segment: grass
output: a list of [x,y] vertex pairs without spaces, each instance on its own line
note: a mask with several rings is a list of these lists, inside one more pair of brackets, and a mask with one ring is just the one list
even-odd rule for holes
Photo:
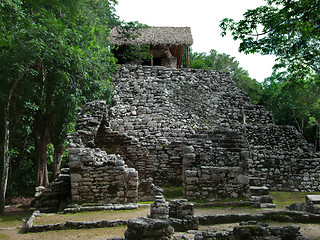
[[320,192],[270,192],[270,195],[273,197],[274,201],[274,205],[275,203],[278,207],[291,205],[293,203],[300,203],[305,202],[305,196],[308,195],[320,195]]
[[[146,201],[142,202],[143,201],[137,203],[140,204],[151,204],[155,202],[153,201]],[[139,207],[140,207],[140,206],[139,205]]]
[[15,227],[21,226],[24,224],[23,221],[24,220],[28,219],[30,217],[30,213],[26,212],[8,212],[3,215],[0,215],[0,228]]
[[[16,227],[23,225],[22,219],[27,219],[30,215],[30,213],[20,213],[14,212],[12,213],[7,213],[3,216],[0,216],[0,228],[12,228],[10,229],[5,229],[0,231],[0,240],[11,239],[26,240],[32,239],[36,240],[41,239],[58,239],[62,240],[67,239],[86,239],[91,240],[104,239],[112,237],[123,237],[127,226],[120,226],[115,228],[93,229],[70,230],[43,232],[45,233],[37,233],[19,234]],[[80,221],[96,221],[103,220],[128,219],[136,217],[145,217],[151,211],[148,207],[135,210],[123,211],[125,210],[115,211],[84,212],[73,214],[45,214],[40,217],[35,219],[35,224],[53,224],[59,222],[64,224],[67,220]],[[293,203],[305,202],[305,195],[310,194],[320,194],[320,192],[307,193],[295,192],[270,192],[270,195],[274,198],[274,202],[280,207],[284,207]],[[222,212],[232,213],[233,211],[241,213],[246,209],[245,212],[256,213],[257,210],[249,207],[236,207],[219,206],[215,207],[209,207],[213,209],[201,209],[196,210],[202,212],[209,215],[211,210],[216,214]],[[167,200],[182,198],[183,196],[181,187],[164,187],[164,194]],[[237,203],[245,199],[239,198],[233,199],[222,199],[212,203]],[[208,201],[199,199],[197,203],[208,203]],[[313,224],[317,229],[320,224]],[[144,202],[148,204],[153,202]],[[279,218],[283,217],[280,214]],[[311,233],[311,230],[306,231]],[[219,210],[214,210],[216,208]]]
[[183,198],[183,191],[182,187],[162,187],[162,188],[164,191],[164,197],[168,200]]
[[34,224],[37,225],[47,224],[64,223],[67,221],[95,221],[108,220],[110,221],[119,219],[123,220],[127,220],[131,218],[148,216],[146,215],[150,212],[149,207],[144,207],[146,208],[142,208],[130,210],[115,210],[97,211],[91,212],[87,211],[87,212],[74,213],[62,214],[41,214],[41,216],[34,219]]

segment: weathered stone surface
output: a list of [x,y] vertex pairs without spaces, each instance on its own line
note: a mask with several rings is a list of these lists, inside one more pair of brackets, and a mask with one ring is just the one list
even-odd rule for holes
[[[79,115],[76,133],[70,135],[71,151],[70,163],[73,169],[71,173],[79,173],[80,164],[90,164],[90,156],[75,153],[77,148],[99,148],[109,154],[120,154],[128,168],[134,168],[139,174],[140,180],[152,178],[156,185],[182,185],[185,197],[189,199],[201,198],[210,199],[229,197],[250,196],[249,182],[252,178],[260,185],[266,185],[270,190],[291,191],[314,191],[319,189],[320,155],[315,153],[303,137],[292,127],[275,126],[271,114],[261,106],[252,105],[247,95],[236,86],[227,73],[190,69],[172,69],[160,67],[121,65],[113,76],[114,93],[112,105],[108,108],[103,100],[86,104]],[[97,192],[99,188],[92,188],[91,183],[102,182],[101,178],[110,180],[122,181],[122,175],[113,179],[103,176],[95,178],[86,175],[86,186],[79,187],[79,191],[89,195],[89,191]],[[93,165],[101,168],[110,166],[102,161]],[[122,171],[125,167],[118,163],[114,163],[116,171]],[[126,188],[121,188],[118,193],[121,197],[126,194]],[[81,200],[80,195],[75,195],[73,200]],[[96,201],[91,195],[87,200]],[[109,189],[115,191],[114,183]],[[131,180],[128,185],[134,185]]]
[[172,239],[174,231],[173,227],[166,221],[160,220],[161,219],[145,218],[137,218],[133,219],[129,219],[127,225],[128,227],[125,233],[125,239],[130,240],[138,240],[136,239],[145,240],[167,240]]
[[169,217],[169,204],[162,195],[159,195],[155,196],[155,199],[154,203],[151,204],[150,211],[150,217],[156,219],[168,219]]
[[320,223],[320,214],[315,214],[303,212],[279,211],[269,211],[259,214],[248,214],[244,213],[240,214],[221,214],[202,216],[198,216],[199,224],[202,225],[222,224],[229,223],[234,223],[244,221],[267,221],[288,222],[311,223]]
[[307,203],[312,204],[320,204],[320,195],[306,195],[305,198]]
[[[116,150],[122,155],[128,164],[136,168],[141,178],[152,177],[157,185],[164,185],[169,183],[177,185],[190,179],[183,179],[184,173],[188,170],[197,171],[198,179],[198,196],[193,196],[191,190],[185,192],[187,198],[201,197],[208,198],[223,189],[214,187],[208,190],[202,183],[208,182],[209,174],[201,171],[199,166],[222,167],[239,167],[242,175],[250,175],[261,180],[258,185],[264,185],[273,190],[286,190],[315,191],[319,186],[319,176],[315,173],[319,170],[320,156],[313,153],[311,148],[302,136],[292,127],[275,126],[271,113],[267,112],[262,106],[251,105],[247,95],[236,87],[234,83],[226,73],[203,70],[185,69],[170,69],[162,67],[155,67],[124,65],[119,67],[112,79],[115,88],[114,103],[110,109],[107,119],[108,128],[97,143],[108,152]],[[120,136],[124,134],[134,137],[137,141],[134,146],[130,147],[132,143],[112,141],[110,137]],[[227,191],[224,195],[242,195],[233,180],[225,184],[233,184],[237,191]],[[229,175],[225,174],[210,176],[210,180]],[[243,122],[244,116],[246,120],[246,136],[244,136]],[[231,179],[237,178],[240,173],[233,172]],[[241,183],[246,183],[247,179],[239,178]],[[184,189],[194,188],[187,184]],[[248,154],[248,143],[252,154]],[[135,151],[128,154],[128,149]],[[143,75],[137,73],[142,71]]]
[[278,227],[269,227],[268,224],[260,223],[253,221],[247,222],[241,222],[239,227],[234,227],[233,231],[229,231],[223,230],[218,232],[212,229],[210,229],[200,232],[196,232],[194,240],[206,240],[210,239],[215,240],[247,240],[251,239],[272,240],[280,240],[284,239],[297,240],[308,240],[302,236],[299,231],[299,227],[292,226]]
[[42,186],[37,187],[36,190],[35,199],[32,205],[32,209],[36,209],[42,212],[52,213],[53,212],[63,212],[64,208],[66,207],[68,203],[71,199],[71,193],[70,174],[69,169],[63,168],[60,173],[53,182],[51,182],[47,189]]
[[79,158],[80,166],[70,165],[71,179],[71,186],[72,200],[76,202],[90,202],[113,203],[133,203],[138,201],[138,174],[136,170],[132,168],[128,168],[121,157],[115,154],[109,155],[105,152],[97,148],[87,148],[83,147],[76,150],[78,151],[72,151],[68,154],[73,159]]

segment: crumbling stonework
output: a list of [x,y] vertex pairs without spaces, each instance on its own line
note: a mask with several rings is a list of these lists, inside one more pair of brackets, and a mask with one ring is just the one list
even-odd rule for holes
[[133,168],[128,168],[121,156],[113,154],[108,154],[100,149],[95,147],[95,139],[97,132],[106,113],[106,103],[103,101],[98,101],[87,104],[80,113],[77,125],[77,131],[69,136],[70,143],[69,156],[72,201],[77,202],[94,202],[117,203],[137,202],[138,198],[138,172]]
[[138,239],[145,240],[167,240],[172,239],[174,232],[174,228],[166,221],[160,219],[146,218],[134,218],[136,219],[132,219],[128,220],[127,225],[128,227],[125,233],[125,239],[128,240],[134,240]]
[[239,227],[234,227],[233,231],[221,230],[223,231],[216,231],[213,229],[208,229],[204,231],[196,233],[194,239],[197,240],[205,240],[209,239],[218,240],[238,240],[259,239],[265,239],[265,240],[269,239],[280,240],[284,239],[297,240],[308,240],[301,235],[299,231],[301,228],[293,226],[277,227],[270,227],[265,223],[261,223],[254,221],[250,221],[248,222],[241,222]]
[[63,212],[64,208],[67,206],[68,202],[71,198],[70,173],[68,168],[62,168],[60,173],[52,183],[46,188],[42,186],[36,187],[36,191],[35,198],[32,204],[31,211],[36,209],[42,212],[50,213],[55,212]]
[[[145,157],[141,158],[130,158],[124,149],[115,152],[122,155],[129,166],[136,168],[142,178],[152,177],[157,185],[181,185],[186,184],[183,189],[191,188],[200,190],[197,197],[213,198],[217,195],[248,195],[247,189],[250,185],[265,185],[272,190],[290,190],[310,191],[319,188],[319,177],[317,173],[320,167],[320,156],[312,152],[310,146],[301,135],[292,127],[275,126],[272,115],[261,106],[252,105],[248,96],[236,86],[227,73],[204,70],[185,69],[181,70],[157,67],[122,65],[114,75],[112,81],[115,87],[113,101],[107,118],[108,126],[117,135],[125,134],[134,138],[139,148],[135,149],[134,153]],[[206,182],[216,183],[218,175],[225,176],[226,188],[219,187],[219,183],[208,186]],[[192,186],[190,176],[184,174],[188,172],[198,179],[198,185]],[[107,143],[100,139],[98,146],[108,152],[109,148]],[[193,152],[188,152],[185,147],[191,147]],[[185,192],[190,198],[195,197],[190,193]]]
[[[313,191],[319,189],[320,155],[313,152],[311,147],[293,127],[275,126],[272,115],[261,106],[252,105],[247,94],[238,89],[227,73],[205,70],[183,69],[129,65],[121,65],[112,78],[114,93],[112,105],[107,107],[104,101],[88,103],[80,115],[77,132],[71,135],[71,148],[97,148],[109,154],[119,155],[124,159],[123,167],[134,168],[139,174],[140,180],[153,179],[154,184],[162,186],[166,185],[183,186],[185,197],[189,199],[199,198],[212,199],[227,197],[250,196],[250,185],[264,185],[272,190],[301,191]],[[77,187],[71,177],[72,190]],[[70,161],[70,165],[77,164],[77,161]]]
[[72,200],[76,202],[97,202],[118,203],[137,202],[138,194],[138,172],[132,168],[127,168],[121,157],[117,155],[108,155],[99,149],[83,148],[77,149],[70,149],[70,166],[72,166],[71,171]]

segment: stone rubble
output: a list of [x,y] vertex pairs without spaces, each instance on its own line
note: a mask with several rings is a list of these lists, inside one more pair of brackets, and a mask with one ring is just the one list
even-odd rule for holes
[[305,198],[306,202],[304,203],[294,203],[286,207],[288,210],[295,211],[301,211],[310,213],[315,214],[320,214],[320,195],[306,195]]
[[286,240],[284,239],[291,240],[308,240],[301,235],[299,231],[299,227],[290,226],[280,227],[269,227],[268,224],[256,222],[257,221],[250,221],[248,222],[241,222],[239,227],[234,227],[233,231],[221,230],[223,231],[216,231],[213,229],[209,229],[201,232],[197,232],[195,235],[194,240],[210,240],[208,239],[217,240],[247,240],[251,239],[272,240]]
[[70,176],[70,172],[68,168],[62,168],[60,173],[52,183],[46,188],[42,186],[37,187],[36,190],[35,198],[31,206],[31,210],[38,210],[42,212],[51,213],[63,212],[64,209],[67,205],[71,198],[71,189]]

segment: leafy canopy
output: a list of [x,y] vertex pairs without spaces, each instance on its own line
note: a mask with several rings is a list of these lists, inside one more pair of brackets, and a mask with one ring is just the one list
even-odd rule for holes
[[241,40],[239,48],[240,52],[250,53],[273,54],[279,58],[280,66],[288,66],[295,69],[297,65],[301,67],[309,68],[318,73],[320,72],[320,0],[265,0],[266,5],[248,11],[243,14],[243,19],[237,22],[232,19],[224,18],[219,26],[223,29],[222,36],[226,35],[227,31],[231,31],[234,40]]
[[[86,101],[98,98],[109,99],[111,93],[110,74],[115,67],[116,60],[111,53],[111,47],[107,40],[111,28],[120,22],[114,12],[114,5],[117,1],[93,0],[56,0],[52,1],[38,0],[3,0],[0,4],[0,77],[1,81],[0,96],[0,106],[2,110],[5,105],[11,88],[14,91],[10,106],[10,151],[14,152],[12,162],[19,162],[21,167],[24,162],[38,163],[41,156],[37,156],[37,134],[41,137],[46,134],[50,136],[48,141],[57,146],[64,146],[67,132],[72,128],[72,124],[76,116],[77,109]],[[0,132],[3,137],[3,110],[0,114]],[[46,148],[48,143],[45,139],[38,142]],[[1,136],[0,145],[4,144]]]

